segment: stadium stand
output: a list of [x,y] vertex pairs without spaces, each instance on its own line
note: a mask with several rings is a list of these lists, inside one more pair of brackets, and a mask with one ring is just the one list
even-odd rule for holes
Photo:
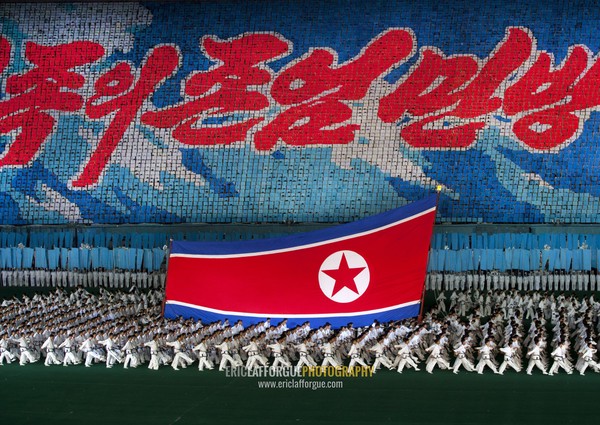
[[[209,330],[191,321],[160,318],[171,241],[242,241],[271,238],[353,222],[438,194],[438,208],[427,268],[425,320],[335,331],[347,352],[353,344],[348,334],[368,340],[364,361],[379,364],[388,354],[395,367],[403,360],[387,346],[401,337],[419,337],[410,348],[430,373],[467,353],[466,370],[497,369],[498,350],[518,333],[518,365],[507,347],[504,366],[535,375],[600,371],[595,352],[600,304],[593,297],[600,287],[599,91],[600,9],[590,0],[517,1],[435,1],[343,0],[281,1],[210,0],[181,2],[29,2],[0,4],[0,297],[0,363],[17,358],[34,370],[49,353],[43,341],[83,336],[82,324],[91,325],[107,345],[74,354],[75,362],[85,362],[83,354],[96,353],[88,365],[137,355],[134,363],[158,365],[153,340],[161,342],[161,366],[187,364],[184,355],[200,359],[203,337],[214,338],[206,357],[216,366],[228,353],[229,326],[219,324]],[[487,417],[488,409],[439,399],[444,411],[471,410],[473,419],[453,423],[515,423],[516,414],[533,424],[540,420],[520,403],[530,395],[525,387],[505,391],[507,416]],[[580,388],[542,383],[534,391],[540,408],[548,390],[571,390],[582,423],[594,423],[597,415],[585,412],[585,403],[593,404],[596,387],[588,382]],[[1,423],[41,423],[22,396],[0,393],[15,410],[0,409]],[[451,423],[449,418],[422,417],[431,410],[418,390],[402,396],[414,423]],[[177,417],[160,413],[146,423],[195,423],[196,404]],[[354,409],[342,418],[370,423],[388,421],[390,417]],[[323,326],[311,351],[321,362],[337,354],[321,350],[331,330]],[[254,328],[243,331],[273,348],[288,329],[277,329],[266,339]],[[264,423],[262,417],[245,417],[257,399],[240,407],[235,423]],[[485,407],[490,381],[482,381],[469,396]],[[552,420],[569,424],[571,412],[558,402]],[[59,364],[73,352],[69,344],[56,348]],[[333,423],[340,418],[325,414],[308,422]],[[91,409],[84,423],[92,423],[104,413]],[[126,345],[141,328],[144,332],[134,349]],[[469,344],[461,339],[470,330],[475,335]],[[448,338],[464,352],[448,350]],[[415,380],[413,386],[427,392],[431,388]],[[60,393],[44,385],[48,399]],[[446,312],[445,295],[455,299]],[[67,411],[53,419],[64,424]],[[147,402],[158,411],[160,399]],[[134,389],[122,399],[139,397]],[[345,352],[340,362],[357,357]],[[526,370],[527,347],[533,350]],[[218,377],[204,391],[209,395]],[[397,390],[395,381],[385,391]]]

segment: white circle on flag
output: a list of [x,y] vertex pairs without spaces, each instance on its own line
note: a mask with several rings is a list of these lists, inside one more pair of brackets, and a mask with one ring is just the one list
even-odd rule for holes
[[353,251],[347,250],[342,250],[334,253],[327,257],[320,266],[318,278],[320,287],[325,296],[334,301],[340,303],[348,303],[354,301],[364,294],[368,287],[370,282],[370,273],[368,265],[365,259],[359,254]]

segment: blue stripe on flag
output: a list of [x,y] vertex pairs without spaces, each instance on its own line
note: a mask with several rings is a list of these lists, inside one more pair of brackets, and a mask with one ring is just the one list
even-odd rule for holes
[[[420,302],[415,304],[386,311],[361,315],[326,317],[296,317],[288,318],[287,326],[289,329],[301,325],[308,321],[313,329],[324,325],[327,323],[331,324],[333,328],[339,328],[346,325],[351,322],[357,327],[370,326],[376,320],[382,323],[415,317],[419,314],[420,306]],[[165,307],[164,317],[171,319],[182,317],[186,319],[191,318],[199,320],[204,324],[216,322],[228,319],[231,325],[241,319],[244,326],[260,323],[267,319],[266,317],[245,316],[241,315],[217,313],[201,309],[177,304],[167,303]],[[276,325],[284,319],[277,316],[277,318],[271,317],[270,321],[272,325]]]

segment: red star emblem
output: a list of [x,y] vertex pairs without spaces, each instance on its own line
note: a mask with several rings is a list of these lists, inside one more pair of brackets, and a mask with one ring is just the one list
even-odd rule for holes
[[356,293],[359,294],[354,278],[363,271],[365,267],[350,268],[345,257],[343,253],[338,269],[324,270],[321,271],[335,280],[335,285],[331,297],[335,296],[340,290],[346,287]]

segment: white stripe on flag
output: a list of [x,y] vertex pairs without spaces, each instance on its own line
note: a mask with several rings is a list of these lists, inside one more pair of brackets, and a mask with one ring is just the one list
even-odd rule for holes
[[388,307],[366,311],[339,313],[315,314],[275,314],[259,313],[237,312],[216,309],[197,305],[178,301],[170,300],[166,301],[166,304],[171,304],[203,310],[224,315],[228,315],[254,317],[287,318],[318,318],[341,317],[345,317],[365,315],[380,313],[405,307],[415,305],[420,303],[420,299],[418,300],[412,301]]

